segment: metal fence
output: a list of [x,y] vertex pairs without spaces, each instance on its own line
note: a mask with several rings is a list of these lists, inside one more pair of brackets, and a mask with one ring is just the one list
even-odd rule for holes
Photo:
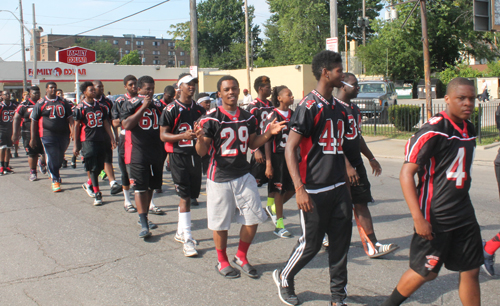
[[[418,105],[410,105],[420,109],[416,111],[400,114],[399,122],[395,122],[396,120],[389,115],[389,108],[377,105],[377,103],[369,109],[363,108],[363,103],[358,103],[363,114],[361,127],[364,135],[398,137],[409,137],[421,127],[424,123],[428,121],[425,103]],[[497,137],[499,133],[496,127],[495,114],[500,103],[495,103],[490,102],[486,103],[478,103],[473,114],[470,119],[476,128],[479,144],[484,138],[493,137]],[[446,104],[436,104],[432,106],[432,114],[434,115],[446,109]],[[358,102],[353,100],[354,103]]]

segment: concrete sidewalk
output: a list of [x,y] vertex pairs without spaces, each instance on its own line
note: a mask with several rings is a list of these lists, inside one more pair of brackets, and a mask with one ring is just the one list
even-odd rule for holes
[[[369,148],[376,158],[387,158],[404,160],[405,146],[408,140],[392,139],[380,136],[380,137],[363,136]],[[475,154],[474,164],[488,165],[492,165],[497,153],[500,143],[495,143],[485,146],[477,146]]]

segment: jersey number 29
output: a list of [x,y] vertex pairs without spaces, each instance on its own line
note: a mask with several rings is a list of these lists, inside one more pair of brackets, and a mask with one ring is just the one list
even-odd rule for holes
[[238,128],[237,135],[240,143],[239,147],[233,147],[236,140],[236,132],[233,128],[227,127],[223,129],[220,134],[222,139],[226,139],[221,146],[221,156],[238,156],[238,150],[240,150],[242,154],[246,154],[248,147],[248,141],[249,137],[248,132],[248,128],[245,126],[241,126]]

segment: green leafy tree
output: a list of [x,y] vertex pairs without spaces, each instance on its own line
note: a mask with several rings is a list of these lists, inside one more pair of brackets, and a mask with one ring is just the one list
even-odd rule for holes
[[141,60],[139,54],[137,50],[134,50],[122,57],[122,58],[118,63],[118,65],[141,65]]
[[96,51],[96,62],[103,63],[107,63],[105,62],[112,63],[119,61],[119,49],[113,46],[111,43],[100,40],[95,42],[87,38],[76,38],[76,44],[81,47],[89,49]]

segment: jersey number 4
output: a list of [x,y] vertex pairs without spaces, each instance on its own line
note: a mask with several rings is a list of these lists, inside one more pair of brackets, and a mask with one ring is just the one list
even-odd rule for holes
[[227,127],[223,129],[220,134],[222,139],[225,139],[221,147],[221,156],[238,156],[238,150],[240,150],[242,154],[246,154],[248,147],[248,141],[249,137],[248,132],[248,128],[245,126],[240,126],[237,133],[240,144],[239,147],[233,147],[236,140],[236,132],[233,128]]
[[457,155],[450,166],[446,171],[446,175],[447,179],[452,181],[456,181],[456,188],[461,189],[463,188],[467,179],[467,173],[465,167],[465,163],[466,155],[464,147],[459,147]]
[[343,153],[342,144],[342,139],[344,135],[344,123],[342,120],[338,120],[337,125],[337,135],[334,135],[334,127],[331,119],[327,119],[323,130],[318,141],[319,145],[323,147],[323,154],[332,154]]

